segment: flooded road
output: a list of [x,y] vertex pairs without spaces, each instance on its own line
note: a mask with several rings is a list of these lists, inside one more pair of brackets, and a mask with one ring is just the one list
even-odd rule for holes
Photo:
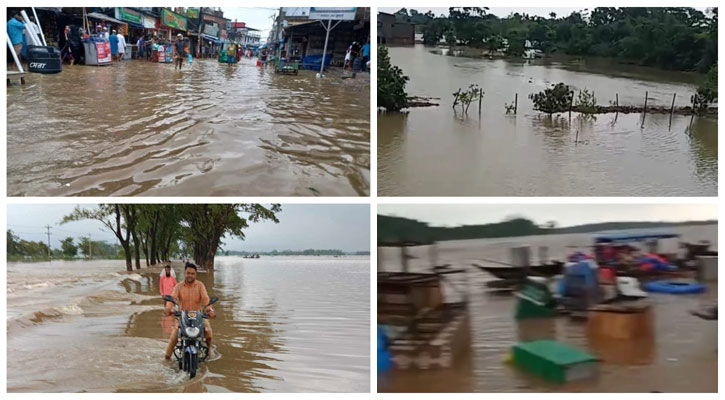
[[[548,115],[534,111],[529,94],[541,91],[555,83],[563,82],[577,90],[586,88],[594,92],[598,104],[607,105],[619,95],[619,105],[643,105],[645,90],[649,92],[648,106],[670,106],[673,94],[677,92],[676,105],[687,106],[703,75],[666,71],[616,64],[607,60],[583,60],[579,59],[519,61],[498,59],[481,59],[435,54],[420,44],[414,47],[390,47],[391,63],[399,66],[410,79],[406,89],[409,95],[439,97],[440,107],[413,108],[407,113],[378,113],[378,195],[451,196],[497,195],[592,196],[717,196],[717,118],[696,118],[691,122],[691,116],[674,115],[670,127],[669,114],[647,114],[643,127],[641,114],[598,114],[595,119],[582,118],[574,112],[570,121],[568,114]],[[452,109],[453,93],[473,83],[479,84],[485,91],[480,120],[476,104],[472,104],[466,117]],[[518,92],[518,115],[506,114],[504,105],[513,103]]]
[[[612,341],[590,340],[586,333],[586,323],[563,317],[527,321],[517,324],[513,318],[516,302],[512,294],[493,292],[484,285],[494,277],[469,266],[477,257],[509,262],[508,253],[511,247],[523,244],[531,245],[534,252],[537,246],[548,246],[551,259],[561,259],[567,254],[591,244],[593,234],[568,234],[509,238],[438,242],[438,262],[466,269],[467,284],[444,285],[444,291],[450,301],[460,300],[454,289],[468,286],[471,339],[470,358],[461,360],[450,369],[422,371],[399,371],[378,377],[378,390],[400,392],[611,392],[717,392],[718,342],[716,321],[705,321],[690,315],[688,311],[717,302],[717,284],[710,284],[706,293],[699,295],[650,294],[649,300],[654,303],[655,336],[647,340],[627,341]],[[505,362],[507,352],[518,340],[555,339],[589,351],[603,360],[598,379],[563,385],[555,385],[519,370]],[[713,249],[717,249],[717,225],[675,228],[683,241],[711,240]],[[410,250],[412,271],[430,271],[427,246]],[[385,270],[400,270],[399,249],[379,249]],[[677,249],[676,240],[662,242],[662,252]]]
[[369,194],[370,145],[370,111],[369,78],[341,79],[339,72],[331,71],[326,79],[316,79],[314,71],[300,71],[299,75],[277,75],[273,68],[261,69],[249,58],[232,67],[207,59],[195,61],[181,72],[174,71],[173,65],[133,60],[104,67],[65,66],[62,73],[54,75],[31,74],[25,86],[12,85],[7,90],[8,168],[8,194],[14,196],[122,196],[139,195],[160,196],[218,195],[347,196]]
[[[216,318],[211,320],[215,351],[208,361],[201,364],[199,374],[192,380],[177,370],[175,363],[162,360],[173,319],[164,316],[158,290],[160,267],[144,268],[134,273],[118,272],[123,269],[123,261],[85,261],[41,263],[9,263],[8,268],[8,362],[7,388],[9,392],[271,392],[368,392],[370,381],[369,257],[326,258],[322,257],[271,257],[251,260],[238,257],[218,257],[215,272],[199,272],[199,279],[205,283],[210,296],[219,296]],[[178,278],[184,275],[181,264],[173,264]]]

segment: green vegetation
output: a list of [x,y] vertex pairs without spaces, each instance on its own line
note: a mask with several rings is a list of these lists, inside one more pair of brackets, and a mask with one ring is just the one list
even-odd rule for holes
[[692,101],[694,105],[695,110],[700,114],[704,113],[713,102],[717,100],[718,94],[717,62],[709,70],[703,83],[698,88],[697,92],[693,97]]
[[30,241],[22,240],[9,229],[7,232],[7,247],[8,251],[7,258],[8,261],[48,261],[51,259],[59,259],[72,260],[78,258],[78,253],[79,249],[84,258],[90,258],[91,252],[94,259],[123,259],[124,255],[123,248],[116,244],[111,244],[104,241],[91,241],[86,237],[82,238],[76,245],[74,239],[69,237],[61,241],[61,249],[51,249],[51,255],[49,258],[48,245],[40,241]]
[[[141,253],[146,257],[146,266],[170,259],[172,254],[183,258],[191,255],[197,265],[210,270],[214,268],[214,257],[223,245],[221,239],[226,236],[244,238],[244,230],[252,223],[267,220],[278,222],[276,215],[282,209],[278,203],[267,207],[257,204],[103,204],[93,208],[76,207],[70,215],[65,216],[61,223],[90,219],[99,221],[119,239],[128,272],[133,270],[133,257],[137,269],[141,269],[140,260]],[[82,242],[78,245],[85,254],[86,245]],[[93,256],[96,257],[96,249],[92,246]]]
[[405,85],[409,78],[405,76],[400,68],[391,64],[387,48],[383,46],[378,46],[377,87],[377,102],[379,107],[382,107],[389,111],[398,111],[406,106],[408,101],[408,97],[405,91]]
[[587,89],[584,89],[579,92],[575,102],[574,100],[574,106],[577,108],[578,112],[582,113],[585,115],[590,115],[596,113],[598,109],[596,99],[593,92],[591,92]]
[[463,91],[459,88],[458,92],[451,94],[455,97],[453,107],[460,103],[462,112],[466,113],[471,103],[477,100],[482,100],[484,93],[481,89],[477,84],[470,84],[467,90]]
[[529,97],[533,102],[535,110],[545,112],[550,114],[568,111],[573,100],[573,93],[569,87],[563,83],[558,83],[542,92],[530,94]]
[[518,216],[510,217],[501,222],[495,223],[454,227],[433,227],[421,222],[404,218],[378,215],[378,245],[398,245],[402,243],[415,244],[429,244],[437,241],[526,236],[550,234],[589,233],[610,230],[637,229],[664,227],[673,227],[687,225],[706,225],[717,224],[717,221],[690,221],[674,223],[660,222],[618,222],[587,224],[569,227],[557,228],[556,221],[549,221],[540,226],[526,218]]
[[707,72],[717,61],[717,34],[718,12],[716,7],[705,12],[686,7],[658,7],[654,8],[628,7],[621,8],[603,7],[575,12],[567,16],[558,17],[554,12],[548,18],[518,13],[512,13],[503,19],[488,13],[488,8],[474,7],[450,7],[448,16],[435,17],[430,13],[422,14],[414,10],[400,10],[395,14],[398,19],[408,18],[417,24],[426,44],[437,44],[444,37],[449,45],[462,45],[491,50],[501,48],[507,55],[520,56],[524,53],[526,40],[546,54],[559,53],[581,56],[613,57],[629,63],[657,67],[665,69]]

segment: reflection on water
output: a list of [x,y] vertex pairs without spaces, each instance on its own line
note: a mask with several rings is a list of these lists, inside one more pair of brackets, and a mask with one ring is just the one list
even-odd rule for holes
[[[234,257],[218,257],[216,271],[198,273],[211,295],[221,298],[215,307],[218,316],[211,321],[214,351],[193,381],[178,371],[174,361],[163,361],[163,353],[174,319],[163,315],[162,302],[158,293],[160,268],[144,269],[132,274],[116,273],[123,263],[117,261],[11,264],[8,276],[8,391],[67,391],[262,392],[365,392],[369,390],[369,258],[356,257],[328,259],[323,257],[293,258],[274,257],[251,260]],[[53,319],[31,320],[38,310],[46,310],[51,303],[55,314]],[[56,358],[63,368],[47,368]],[[182,265],[175,265],[177,276],[181,277]]]
[[[618,73],[630,67],[609,62],[607,68],[590,68],[590,63],[560,62],[529,62],[451,57],[432,54],[422,46],[390,48],[391,59],[411,78],[407,91],[413,95],[441,97],[439,107],[415,108],[404,114],[378,113],[378,194],[383,195],[600,195],[640,196],[717,195],[717,120],[711,117],[695,118],[676,114],[671,120],[667,114],[648,114],[643,125],[641,114],[601,114],[593,118],[584,118],[576,113],[548,115],[535,112],[528,94],[540,91],[554,83],[565,82],[577,90],[587,88],[594,92],[599,104],[608,104],[617,94],[621,105],[642,105],[645,90],[649,92],[648,104],[669,107],[673,93],[677,93],[677,105],[686,106],[695,88],[693,74],[664,72],[646,68],[635,73]],[[476,82],[485,90],[481,119],[476,110],[464,115],[452,109],[452,92]],[[505,114],[504,104],[512,102],[518,92],[518,115]],[[607,61],[599,60],[595,64],[600,67]]]
[[369,82],[365,79],[342,79],[334,74],[323,80],[317,79],[313,71],[302,71],[296,76],[275,74],[272,68],[261,70],[250,59],[230,68],[213,60],[200,60],[181,72],[174,71],[172,65],[132,61],[105,67],[68,67],[59,75],[34,74],[28,85],[8,87],[8,192],[13,195],[187,195],[198,192],[210,195],[361,195],[369,193]]
[[[510,248],[525,243],[534,249],[538,246],[549,246],[549,255],[554,259],[561,259],[573,250],[569,246],[583,247],[591,243],[593,234],[570,234],[508,238],[438,242],[438,264],[451,264],[453,268],[465,268],[469,290],[469,315],[471,319],[471,358],[450,369],[422,371],[398,371],[378,377],[378,390],[398,392],[447,392],[464,391],[487,392],[713,392],[717,391],[717,323],[693,317],[688,311],[717,301],[717,284],[710,285],[704,295],[681,295],[651,294],[650,299],[654,304],[654,331],[651,338],[623,341],[596,339],[587,335],[587,322],[563,317],[515,321],[514,316],[516,301],[513,295],[489,292],[485,284],[494,278],[469,266],[474,258],[507,261]],[[559,385],[551,383],[513,367],[506,360],[510,347],[520,340],[555,339],[588,351],[602,359],[601,372],[596,380]],[[717,250],[717,225],[678,228],[682,241],[710,240]],[[385,263],[378,267],[384,270],[400,271],[400,253],[398,249],[380,248],[378,259]],[[411,248],[410,271],[429,271],[427,248]]]

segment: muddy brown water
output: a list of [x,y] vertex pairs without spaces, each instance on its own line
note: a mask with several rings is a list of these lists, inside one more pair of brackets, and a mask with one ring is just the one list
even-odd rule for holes
[[[690,310],[717,302],[718,284],[710,283],[705,294],[695,295],[649,294],[654,306],[655,331],[652,337],[634,341],[605,341],[589,339],[586,333],[586,323],[561,317],[516,323],[513,317],[516,301],[511,293],[495,293],[485,286],[493,277],[470,266],[472,262],[484,263],[480,259],[509,262],[509,249],[514,246],[531,245],[535,262],[537,246],[549,246],[549,257],[558,260],[576,250],[585,250],[592,242],[593,234],[573,234],[478,240],[438,242],[438,263],[466,269],[465,278],[452,279],[444,283],[444,295],[451,301],[459,301],[465,291],[469,297],[469,313],[472,338],[470,352],[455,363],[452,368],[423,371],[396,371],[390,374],[378,375],[378,391],[409,392],[717,392],[718,350],[717,321],[705,321],[690,315]],[[603,360],[598,378],[564,385],[552,384],[515,368],[505,361],[510,347],[520,340],[555,339],[593,353]],[[677,228],[684,241],[709,240],[717,250],[717,226]],[[382,248],[377,253],[383,270],[400,271],[400,253],[398,249]],[[410,248],[410,267],[412,271],[429,271],[429,248]],[[662,251],[676,251],[678,243],[674,239],[661,242]]]
[[26,85],[11,85],[7,90],[8,169],[8,194],[22,196],[235,195],[354,196],[369,194],[370,145],[370,113],[369,74],[363,74],[357,79],[344,79],[334,69],[322,80],[315,77],[315,71],[300,70],[299,75],[278,75],[272,68],[260,69],[249,58],[232,67],[207,59],[195,61],[178,73],[172,65],[133,60],[104,67],[65,66],[62,73],[53,75],[31,74]]
[[[211,320],[215,350],[207,362],[202,363],[197,377],[191,380],[177,369],[176,364],[162,359],[173,320],[162,315],[163,306],[158,291],[160,267],[144,268],[133,273],[122,272],[123,261],[85,261],[41,263],[9,263],[8,268],[8,319],[7,388],[10,392],[368,392],[370,388],[370,265],[367,257],[273,257],[250,260],[237,257],[218,257],[216,271],[198,273],[210,295],[221,298],[216,307],[217,317]],[[182,273],[182,264],[173,264],[178,278]]]
[[[549,60],[486,59],[445,55],[445,50],[434,50],[418,45],[414,47],[390,47],[391,63],[400,67],[410,78],[406,89],[409,95],[438,97],[439,107],[412,108],[406,113],[378,113],[378,194],[393,196],[474,196],[478,195],[609,196],[717,196],[717,117],[704,117],[691,120],[690,116],[674,115],[671,124],[667,114],[647,114],[643,126],[641,114],[599,114],[593,119],[565,113],[551,116],[534,111],[529,95],[562,81],[577,90],[586,88],[593,92],[599,104],[608,105],[619,94],[619,105],[643,105],[645,92],[649,92],[648,106],[670,106],[673,93],[677,93],[676,106],[687,106],[703,75],[616,64],[610,60],[569,58]],[[453,93],[473,83],[480,85],[485,92],[480,119],[477,103],[471,105],[466,115],[452,109]],[[516,92],[518,96],[518,115],[506,114],[504,105],[513,103]]]

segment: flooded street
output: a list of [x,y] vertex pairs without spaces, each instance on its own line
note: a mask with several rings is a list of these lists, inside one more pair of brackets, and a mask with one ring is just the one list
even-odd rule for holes
[[[478,258],[509,262],[509,248],[519,245],[548,246],[551,259],[563,259],[565,255],[591,244],[594,234],[568,234],[509,238],[438,242],[438,263],[466,269],[466,286],[469,299],[469,312],[471,331],[471,350],[469,359],[462,359],[451,368],[425,371],[398,371],[378,377],[378,390],[400,392],[649,392],[717,392],[718,360],[717,321],[705,321],[691,315],[688,311],[717,302],[718,284],[709,284],[706,292],[700,295],[674,295],[650,293],[649,300],[654,303],[655,337],[636,341],[611,341],[591,340],[586,333],[586,322],[562,317],[526,320],[517,324],[514,317],[516,301],[512,293],[495,293],[484,285],[494,277],[470,266]],[[522,371],[507,363],[506,358],[509,348],[520,340],[555,339],[590,352],[602,359],[601,371],[597,379],[559,385],[550,383]],[[717,225],[674,228],[683,241],[711,240],[713,249],[717,249]],[[409,248],[411,271],[430,271],[427,247]],[[385,270],[400,271],[400,249],[384,248],[378,250]],[[461,300],[454,288],[462,288],[461,282],[443,285],[449,301]],[[663,242],[663,251],[675,250],[678,245],[674,242]]]
[[[368,392],[370,383],[369,257],[265,257],[255,260],[231,257],[217,257],[215,272],[198,273],[210,295],[221,298],[215,307],[218,316],[211,320],[215,351],[200,367],[199,375],[191,380],[177,369],[174,362],[163,361],[164,348],[173,322],[172,317],[163,316],[161,299],[158,291],[160,267],[144,268],[133,273],[123,273],[123,261],[86,261],[8,264],[8,362],[7,391],[12,392],[260,392]],[[177,278],[183,279],[183,265],[174,263]]]
[[[533,195],[556,196],[717,196],[717,118],[695,117],[674,114],[670,125],[669,114],[647,114],[642,127],[642,114],[600,114],[588,119],[573,113],[570,121],[568,114],[550,115],[534,111],[529,95],[561,81],[577,90],[586,89],[594,92],[598,105],[609,105],[618,93],[620,105],[642,105],[647,90],[649,106],[671,106],[673,93],[677,93],[676,106],[687,106],[703,75],[624,65],[601,59],[514,60],[469,58],[443,55],[446,51],[417,45],[413,47],[390,47],[389,52],[392,63],[400,67],[410,79],[406,88],[408,95],[438,97],[439,107],[412,108],[408,113],[378,113],[378,195],[451,196],[499,195],[504,196]],[[480,120],[476,104],[472,104],[466,117],[452,109],[453,93],[474,83],[478,84],[485,92]],[[518,92],[518,115],[506,114],[504,105],[513,103]]]
[[298,75],[276,75],[273,67],[262,69],[255,65],[256,59],[244,59],[232,67],[205,58],[185,65],[182,72],[174,71],[174,65],[133,60],[104,67],[64,66],[62,73],[54,75],[30,74],[27,85],[11,85],[7,90],[8,169],[8,194],[12,196],[123,196],[138,195],[161,196],[201,195],[210,196],[257,195],[312,196],[352,196],[369,194],[370,168],[370,115],[369,74],[360,74],[357,79],[342,79],[339,71],[330,71],[326,79],[317,79],[314,71],[301,70]]

